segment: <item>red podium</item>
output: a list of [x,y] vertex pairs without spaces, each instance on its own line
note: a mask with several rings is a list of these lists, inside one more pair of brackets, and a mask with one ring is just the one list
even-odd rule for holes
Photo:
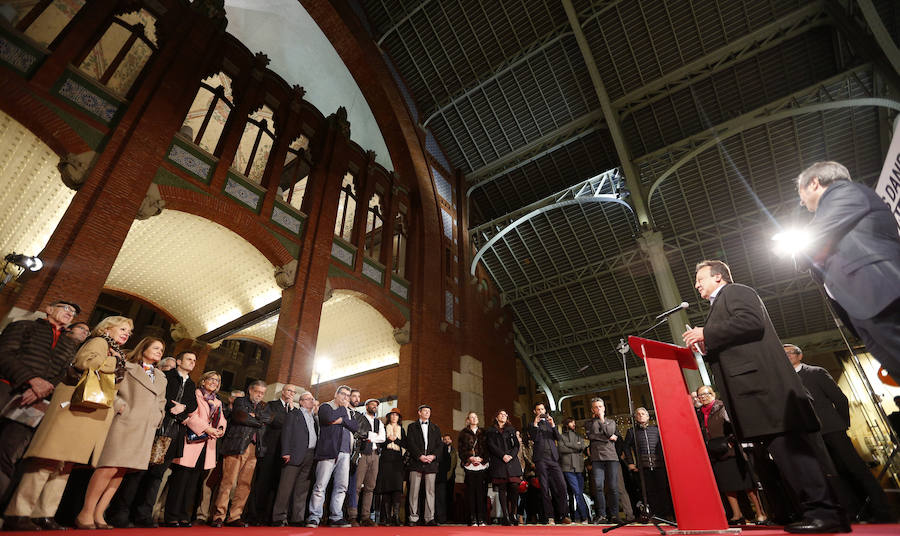
[[645,361],[658,423],[678,529],[665,532],[674,534],[740,533],[740,529],[729,528],[700,429],[693,404],[680,369],[698,369],[693,353],[687,348],[647,339],[631,336],[628,341],[631,349]]

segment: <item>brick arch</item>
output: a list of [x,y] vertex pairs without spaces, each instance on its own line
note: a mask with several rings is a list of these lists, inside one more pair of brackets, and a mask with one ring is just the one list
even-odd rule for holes
[[29,130],[58,155],[62,157],[68,154],[78,154],[93,150],[82,137],[73,130],[59,115],[29,92],[27,87],[14,83],[9,83],[5,90],[0,91],[0,109]]
[[156,310],[159,313],[166,317],[166,318],[173,326],[180,321],[163,306],[156,302],[139,294],[123,289],[115,287],[104,286],[100,292],[130,299]]
[[354,279],[343,277],[331,277],[327,279],[332,289],[337,290],[349,291],[355,297],[360,299],[374,308],[395,328],[401,327],[407,322],[407,318],[403,314],[396,305],[391,302],[385,295],[387,291],[383,288],[379,286]]
[[159,185],[159,192],[166,204],[166,208],[192,214],[220,224],[239,235],[261,252],[266,258],[276,266],[281,266],[290,262],[294,258],[277,238],[261,223],[256,215],[247,210],[239,209],[230,201],[222,197],[215,197],[190,190],[166,185]]

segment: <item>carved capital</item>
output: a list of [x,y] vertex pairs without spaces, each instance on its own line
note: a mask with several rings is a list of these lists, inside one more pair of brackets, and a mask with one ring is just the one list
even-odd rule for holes
[[276,282],[281,289],[286,289],[292,287],[295,283],[298,263],[297,259],[294,259],[283,266],[275,267],[274,277]]
[[177,342],[184,339],[192,339],[192,336],[184,324],[180,323],[176,323],[170,327],[170,335],[173,341]]
[[345,137],[350,138],[350,124],[348,118],[348,113],[345,107],[341,106],[336,112],[329,116],[329,120],[335,128],[339,130]]
[[410,321],[408,320],[402,327],[393,329],[393,335],[396,342],[402,346],[409,343],[411,339],[410,328]]
[[161,197],[157,183],[152,183],[146,195],[139,208],[136,219],[141,220],[146,220],[161,213],[165,207],[165,202]]
[[92,167],[97,155],[96,151],[88,151],[78,154],[70,153],[60,158],[59,164],[57,166],[64,184],[71,189],[77,191],[85,181]]

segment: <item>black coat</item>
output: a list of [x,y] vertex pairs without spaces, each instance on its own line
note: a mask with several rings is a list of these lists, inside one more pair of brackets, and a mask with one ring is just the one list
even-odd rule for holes
[[[516,435],[516,430],[512,425],[507,423],[501,430],[494,426],[488,427],[485,432],[490,466],[491,479],[499,479],[522,476],[522,468],[518,458],[518,454],[521,446]],[[502,460],[504,454],[512,457],[507,463]]]
[[0,335],[0,376],[2,391],[0,395],[0,404],[5,405],[8,393],[17,394],[26,390],[28,380],[39,377],[55,385],[64,377],[69,364],[73,359],[77,346],[74,340],[60,333],[55,348],[53,344],[53,330],[51,324],[44,318],[34,320],[22,320],[10,323]]
[[900,297],[900,238],[897,231],[897,223],[891,213],[890,208],[873,190],[861,184],[847,181],[836,181],[830,185],[820,197],[815,216],[808,227],[814,249],[809,255],[824,274],[824,282],[830,294],[852,318],[867,319],[878,314]]
[[250,398],[246,396],[235,399],[230,420],[226,432],[217,448],[222,456],[237,455],[243,454],[252,441],[254,434],[257,436],[256,458],[264,457],[266,453],[265,432],[266,426],[272,418],[265,402],[260,402],[256,404],[251,403]]
[[[439,428],[433,421],[429,421],[428,426],[428,436],[427,449],[425,444],[425,440],[419,420],[415,420],[407,427],[406,446],[410,454],[409,459],[409,470],[424,473],[437,473],[439,467],[440,457],[442,450],[441,432]],[[432,462],[427,464],[422,462],[419,457],[423,455],[435,455],[436,457]]]
[[[166,387],[164,415],[158,433],[173,438],[166,456],[169,459],[181,458],[183,454],[186,427],[182,424],[197,408],[196,387],[193,381],[189,376],[182,384],[182,379],[175,368],[164,373],[167,381]],[[173,415],[171,410],[175,402],[185,405],[185,409],[181,414]]]
[[810,398],[786,357],[783,347],[762,301],[753,289],[745,285],[730,283],[720,289],[712,304],[705,323],[704,334],[707,356],[723,401],[733,422],[738,437],[746,440],[790,432],[814,432],[820,429]]
[[265,445],[266,456],[271,456],[280,457],[282,453],[281,450],[281,435],[288,413],[281,399],[267,403],[268,412],[271,416],[271,420],[266,426],[266,430],[263,440]]
[[535,463],[549,458],[556,462],[560,459],[556,442],[559,440],[560,436],[556,427],[551,425],[547,420],[540,420],[538,426],[531,424],[528,429],[528,435],[534,441],[533,450],[533,459]]
[[814,409],[822,424],[822,434],[839,431],[845,431],[850,425],[849,403],[847,398],[827,371],[821,367],[802,364],[798,374],[803,384],[813,399]]
[[486,430],[479,427],[475,433],[467,426],[459,432],[457,449],[460,462],[461,465],[466,466],[469,462],[469,457],[477,457],[482,458],[482,464],[488,463],[488,459],[486,439]]
[[[284,425],[281,431],[280,438],[280,449],[281,455],[286,455],[290,456],[287,465],[300,465],[308,451],[309,439],[309,432],[305,417],[302,409],[297,409],[288,413],[284,419]],[[318,438],[318,423],[315,416],[313,416],[313,424],[316,435]]]

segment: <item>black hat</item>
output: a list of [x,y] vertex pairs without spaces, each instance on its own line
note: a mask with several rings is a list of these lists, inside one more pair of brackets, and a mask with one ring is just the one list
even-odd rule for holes
[[76,314],[80,314],[81,310],[80,306],[72,301],[64,300],[57,300],[50,304],[51,306],[64,305],[69,305],[75,309]]
[[426,404],[423,404],[418,407],[418,411],[419,411],[424,408],[432,409],[430,405]]

